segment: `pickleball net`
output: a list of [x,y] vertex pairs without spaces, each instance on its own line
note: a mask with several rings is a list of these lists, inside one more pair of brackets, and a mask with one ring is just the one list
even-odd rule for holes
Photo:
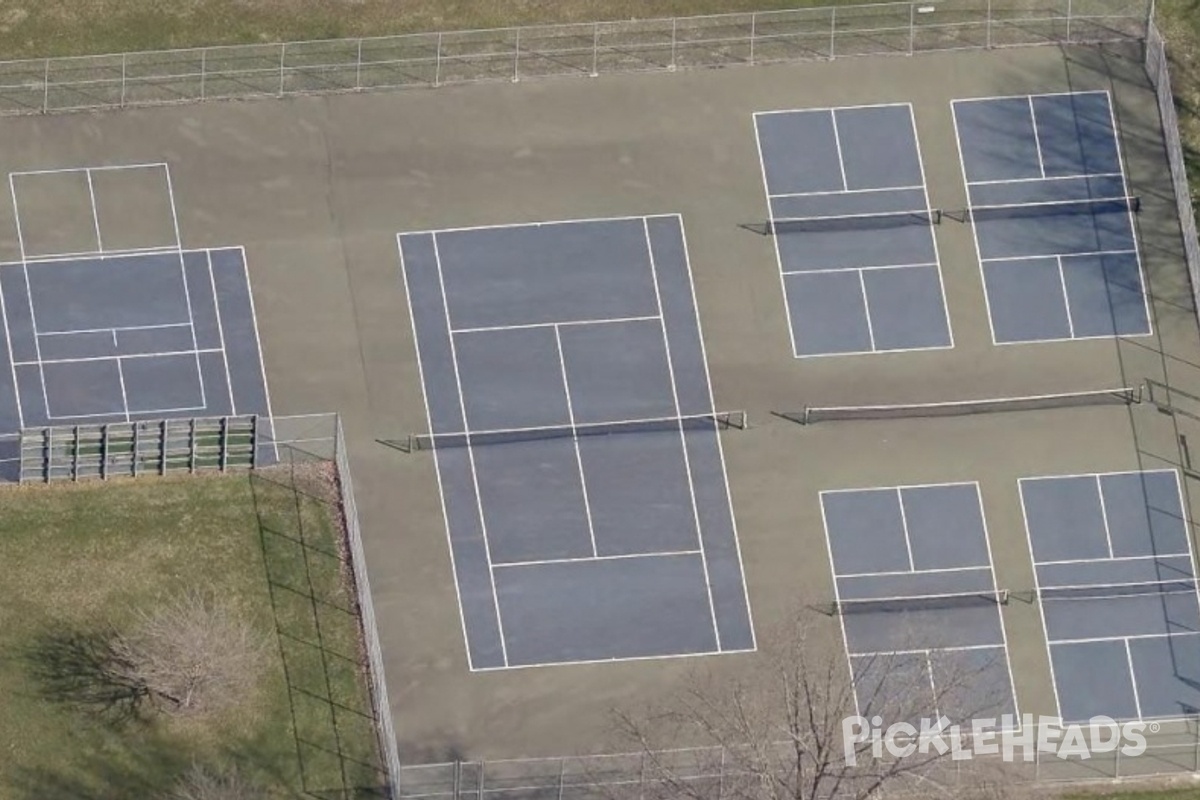
[[808,406],[797,412],[775,412],[778,416],[804,425],[828,421],[877,420],[965,416],[979,414],[1111,405],[1131,405],[1141,402],[1141,388],[1121,387],[1112,389],[1055,394],[911,404],[844,406]]
[[941,223],[942,213],[938,208],[912,211],[800,217],[769,219],[763,227],[764,234],[777,234],[815,232],[828,232],[889,229],[907,226],[937,225]]
[[990,591],[964,592],[870,598],[839,599],[827,605],[827,613],[831,616],[862,614],[905,613],[977,608],[1006,605],[1009,600],[1009,591],[1004,588]]
[[716,431],[731,429],[744,430],[749,426],[746,411],[737,410],[704,414],[580,424],[472,431],[434,434],[411,434],[407,440],[408,452],[566,439],[576,439],[599,436]]

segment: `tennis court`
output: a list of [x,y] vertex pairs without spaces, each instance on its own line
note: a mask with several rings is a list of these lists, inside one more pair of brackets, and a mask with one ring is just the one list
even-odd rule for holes
[[1026,478],[1019,483],[1060,713],[1066,721],[1084,721],[1098,714],[1121,720],[1169,718],[1200,713],[1200,599],[1178,474],[1175,470],[1146,471]]
[[930,207],[912,109],[908,104],[761,112],[754,115],[769,212],[768,230],[775,239],[795,357],[821,356],[947,348],[953,345],[932,225],[935,212]]
[[1106,90],[957,100],[952,105],[976,244],[984,279],[993,340],[996,344],[1147,335],[1152,331],[1133,217],[1139,203],[1128,191],[1110,95]]
[[721,444],[722,416],[715,414],[680,217],[664,216],[546,223],[400,234],[399,243],[429,419],[428,445],[436,460],[470,664],[472,670],[743,651],[755,646]]
[[[12,173],[10,179],[21,261],[0,266],[0,433],[14,434],[24,428],[245,414],[271,415],[244,249],[234,247],[185,251],[179,237],[169,167],[165,164]],[[0,453],[16,459],[16,437]]]
[[978,483],[826,490],[819,495],[835,587],[834,613],[840,616],[860,715],[881,715],[887,720],[947,717],[955,721],[1017,713],[1001,611],[1005,596],[997,587]]

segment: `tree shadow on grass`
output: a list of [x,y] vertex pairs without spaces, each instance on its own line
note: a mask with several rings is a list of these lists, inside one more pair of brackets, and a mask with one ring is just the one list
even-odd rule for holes
[[104,628],[93,630],[60,625],[40,635],[22,655],[29,675],[35,679],[44,698],[92,715],[113,726],[121,726],[137,720],[149,695],[144,687],[121,676],[121,661],[112,648],[113,632]]

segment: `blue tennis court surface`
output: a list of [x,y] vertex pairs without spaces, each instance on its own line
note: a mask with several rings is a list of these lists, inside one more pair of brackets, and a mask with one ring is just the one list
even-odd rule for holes
[[954,101],[953,109],[977,246],[983,273],[993,337],[996,343],[1050,341],[1150,334],[1151,324],[1135,234],[1133,213],[1123,169],[1109,93],[1100,91]]
[[471,667],[476,670],[572,662],[721,653],[755,648],[724,464],[681,222],[675,216],[549,223],[403,234],[398,236]]
[[270,410],[244,253],[238,248],[183,252],[175,251],[38,260],[0,265],[0,307],[4,342],[0,346],[0,434],[33,427],[259,413],[269,419]]
[[889,720],[944,716],[955,721],[1017,713],[1006,642],[1000,611],[1001,593],[997,590],[978,486],[974,483],[949,484],[823,491],[821,502],[846,647],[850,660],[859,715],[878,714]]
[[1082,721],[1101,714],[1123,721],[1173,717],[1200,713],[1200,601],[1177,473],[1172,470],[1026,478],[1019,482],[1061,717],[1068,721]]
[[763,112],[754,115],[774,238],[782,277],[794,353],[798,357],[902,351],[952,347],[952,342],[922,165],[910,104]]

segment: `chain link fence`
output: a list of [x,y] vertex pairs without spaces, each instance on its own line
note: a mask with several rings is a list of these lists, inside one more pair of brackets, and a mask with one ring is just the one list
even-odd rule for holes
[[1145,36],[1149,0],[928,0],[663,19],[520,27],[351,39],[228,46],[149,52],[0,62],[0,115],[156,105],[207,100],[355,91],[561,76],[678,69],[951,50],[1140,39]]
[[1189,186],[1184,149],[1180,133],[1169,68],[1169,63],[1164,40],[1153,21],[1148,22],[1145,44],[1146,70],[1156,90],[1158,103],[1165,139],[1180,223],[1184,242],[1187,265],[1194,296],[1200,309],[1200,240],[1197,233],[1196,214]]
[[[666,782],[660,776],[669,772],[672,786],[689,785],[694,796],[716,799],[755,796],[756,778],[731,766],[748,762],[720,747],[675,750],[651,755],[633,753],[583,757],[459,762],[402,767],[398,797],[404,800],[641,800],[662,796]],[[1177,775],[1200,771],[1200,719],[1189,718],[1148,725],[1144,732],[1148,745],[1140,755],[1123,755],[1119,749],[1063,758],[1032,746],[1015,748],[1015,759],[1007,764],[996,756],[977,756],[970,760],[954,760],[948,755],[923,773],[943,786],[979,786],[982,780],[994,787],[1012,787],[1034,783],[1080,783]],[[929,796],[928,786],[918,780],[910,793],[899,777],[887,796],[921,798]],[[791,744],[779,743],[781,762],[786,764]],[[1027,735],[1032,743],[1039,741],[1036,727]]]

